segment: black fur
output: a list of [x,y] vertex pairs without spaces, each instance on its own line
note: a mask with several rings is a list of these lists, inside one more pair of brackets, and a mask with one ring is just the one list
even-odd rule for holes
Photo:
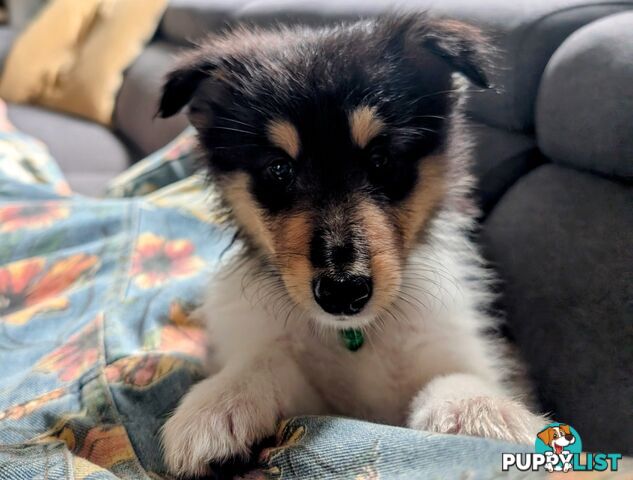
[[[310,245],[310,260],[313,267],[318,268],[338,267],[343,270],[350,265],[357,259],[361,245],[359,241],[353,241],[352,238],[345,239],[341,242],[334,245],[329,245],[326,239],[328,232],[321,228],[317,228],[313,233]],[[350,226],[349,231],[354,229]]]

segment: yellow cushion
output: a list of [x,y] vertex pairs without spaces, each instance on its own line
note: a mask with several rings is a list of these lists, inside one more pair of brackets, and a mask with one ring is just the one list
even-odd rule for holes
[[122,82],[123,72],[138,55],[146,42],[153,35],[168,0],[51,0],[40,14],[17,39],[7,59],[0,82],[0,97],[13,102],[32,103],[75,114],[105,124],[111,123],[116,95]]

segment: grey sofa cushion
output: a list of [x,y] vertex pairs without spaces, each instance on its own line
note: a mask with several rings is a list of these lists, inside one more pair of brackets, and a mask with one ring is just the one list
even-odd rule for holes
[[176,54],[182,49],[164,42],[154,42],[146,48],[130,67],[127,72],[118,96],[114,116],[114,123],[118,131],[134,144],[142,154],[146,155],[157,150],[165,145],[179,134],[189,123],[183,114],[167,119],[155,118],[159,101],[163,79],[165,75],[173,63]]
[[231,21],[242,6],[253,0],[170,0],[169,5],[163,17],[159,30],[165,38],[175,43],[186,44],[203,36],[209,32],[217,32],[226,26],[227,22]]
[[541,163],[542,158],[536,154],[536,143],[533,136],[489,126],[475,121],[470,121],[469,126],[475,141],[473,152],[474,162],[473,169],[477,182],[477,197],[484,216],[488,213],[502,195],[523,175]]
[[538,143],[543,152],[555,161],[588,169],[605,174],[633,178],[633,11],[604,18],[582,28],[569,37],[552,57],[545,71],[538,97],[537,110],[537,126]]
[[33,106],[9,104],[8,115],[13,124],[19,129],[42,141],[46,144],[67,177],[74,191],[88,195],[96,196],[102,193],[108,181],[129,166],[132,156],[126,145],[107,128],[89,121]]
[[243,21],[259,24],[268,24],[280,21],[294,22],[321,23],[329,20],[355,18],[361,15],[372,15],[396,8],[426,10],[434,14],[452,17],[478,24],[491,34],[499,51],[495,58],[497,67],[491,78],[500,89],[473,94],[470,109],[476,118],[496,126],[518,130],[530,130],[534,123],[534,104],[541,75],[551,55],[570,33],[595,19],[617,12],[633,8],[633,0],[488,0],[475,2],[470,0],[308,0],[299,2],[295,0],[172,0],[163,20],[162,33],[173,41],[182,42],[198,38],[227,24]]
[[552,418],[572,424],[582,435],[584,450],[633,454],[633,377],[630,372],[633,361],[633,248],[633,187],[549,163],[538,168],[526,176],[506,193],[484,224],[484,242],[503,282],[503,304],[507,313],[508,325],[529,367],[545,409],[554,413]]

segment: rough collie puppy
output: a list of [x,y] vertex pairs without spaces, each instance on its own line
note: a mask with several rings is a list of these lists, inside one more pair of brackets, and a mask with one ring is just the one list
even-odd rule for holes
[[465,434],[530,443],[543,422],[526,408],[521,393],[506,382],[510,369],[501,343],[486,337],[494,322],[484,311],[489,298],[486,270],[468,235],[476,212],[470,200],[469,141],[460,117],[466,82],[486,88],[482,41],[477,30],[461,23],[408,14],[325,28],[284,28],[266,31],[244,29],[203,42],[167,77],[159,113],[166,118],[188,105],[189,118],[197,130],[215,186],[244,244],[244,254],[218,275],[201,310],[208,326],[213,375],[193,387],[164,426],[162,438],[167,466],[178,475],[204,474],[209,464],[248,454],[252,444],[274,432],[279,418],[304,414],[337,414],[436,432]]

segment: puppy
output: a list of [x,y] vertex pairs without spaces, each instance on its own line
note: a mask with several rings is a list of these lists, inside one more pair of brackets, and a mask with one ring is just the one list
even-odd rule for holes
[[202,475],[211,463],[248,455],[252,444],[274,432],[279,418],[305,414],[337,414],[435,432],[464,434],[530,443],[543,421],[526,408],[520,392],[504,381],[511,369],[504,357],[504,345],[485,336],[495,321],[484,312],[490,298],[487,273],[469,236],[477,211],[470,200],[469,139],[461,117],[467,79],[478,88],[487,88],[484,44],[478,30],[461,23],[409,14],[323,28],[296,27],[265,31],[243,29],[208,40],[186,57],[166,80],[159,113],[167,118],[188,105],[189,120],[197,129],[216,191],[236,228],[243,252],[218,273],[201,311],[207,323],[213,375],[191,388],[161,432],[166,462],[173,474]]

